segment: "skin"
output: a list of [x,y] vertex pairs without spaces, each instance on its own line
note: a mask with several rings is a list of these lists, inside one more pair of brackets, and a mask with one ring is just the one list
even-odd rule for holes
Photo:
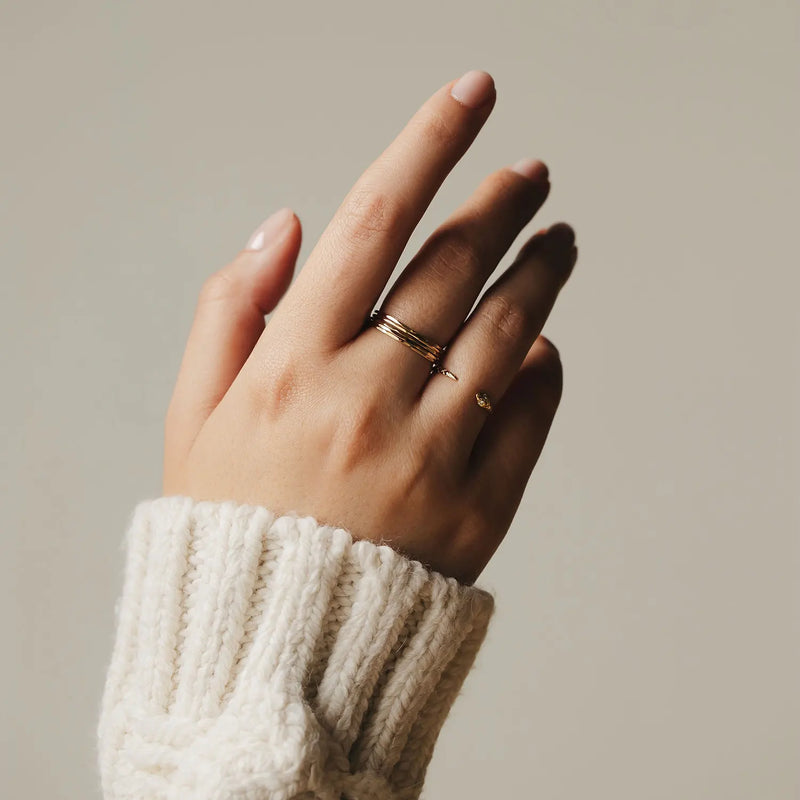
[[[391,288],[380,308],[448,348],[442,361],[460,380],[430,373],[430,363],[409,348],[365,323],[384,289],[409,238],[442,182],[471,144],[494,107],[496,91],[476,109],[451,96],[453,80],[433,94],[351,188],[292,283],[301,241],[300,220],[287,210],[285,225],[258,250],[246,249],[205,281],[165,422],[164,494],[266,506],[278,513],[310,514],[321,522],[346,528],[356,538],[383,543],[465,584],[475,581],[505,536],[545,442],[562,395],[563,373],[559,353],[540,332],[577,259],[573,229],[563,222],[538,232],[524,243],[511,266],[486,288],[500,259],[546,199],[550,185],[544,164],[533,179],[504,166],[486,177],[473,194],[427,240]],[[490,415],[475,402],[476,391],[487,391],[494,409]]]

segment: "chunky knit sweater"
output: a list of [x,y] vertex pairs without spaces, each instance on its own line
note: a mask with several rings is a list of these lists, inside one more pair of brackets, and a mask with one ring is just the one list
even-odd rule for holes
[[382,544],[354,540],[348,531],[296,513],[277,515],[263,507],[166,497],[139,503],[128,528],[125,585],[116,610],[117,629],[99,718],[99,765],[105,800],[410,800],[419,796],[437,736],[481,645],[493,610],[493,596],[479,588],[463,585]]

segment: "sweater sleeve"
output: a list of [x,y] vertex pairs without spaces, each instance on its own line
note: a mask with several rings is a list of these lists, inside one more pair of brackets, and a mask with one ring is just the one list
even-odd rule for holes
[[139,503],[128,527],[124,586],[116,610],[116,633],[105,685],[97,732],[100,776],[105,800],[412,800],[418,797],[438,734],[483,641],[494,606],[492,594],[430,570],[386,545],[354,540],[346,529],[293,513],[278,516],[264,507],[164,497]]

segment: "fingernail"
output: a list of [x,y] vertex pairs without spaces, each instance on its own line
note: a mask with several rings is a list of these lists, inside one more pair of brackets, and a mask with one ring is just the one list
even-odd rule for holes
[[264,221],[253,233],[249,239],[245,249],[257,251],[262,249],[270,243],[276,236],[287,224],[293,215],[292,209],[285,207],[275,212]]
[[565,248],[572,247],[575,241],[575,232],[569,224],[562,222],[558,222],[548,228],[548,238],[551,238],[556,244]]
[[482,70],[471,70],[464,74],[451,89],[451,96],[464,105],[476,109],[490,99],[494,90],[494,82],[492,76]]
[[549,175],[549,171],[546,165],[542,161],[530,158],[523,158],[514,164],[511,169],[521,175],[533,181],[539,181],[546,180]]

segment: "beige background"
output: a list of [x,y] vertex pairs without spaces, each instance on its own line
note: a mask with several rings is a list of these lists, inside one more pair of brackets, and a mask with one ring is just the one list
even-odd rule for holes
[[404,259],[487,172],[528,154],[546,159],[554,190],[539,220],[568,219],[577,229],[582,258],[545,331],[560,347],[565,365],[564,400],[511,532],[480,582],[498,593],[499,610],[488,639],[442,734],[429,775],[426,798],[547,798],[551,800],[798,800],[800,729],[798,634],[799,336],[796,237],[798,209],[798,5],[793,2],[461,2],[349,3],[11,3],[4,1],[0,26],[3,446],[2,473],[2,795],[20,798],[97,798],[93,738],[122,568],[121,534],[133,503],[159,490],[162,419],[201,281],[240,247],[261,218],[282,205],[294,207],[305,227],[301,264],[347,188],[429,94],[470,67],[487,69],[495,76],[499,101],[483,133],[443,188],[410,244]]

